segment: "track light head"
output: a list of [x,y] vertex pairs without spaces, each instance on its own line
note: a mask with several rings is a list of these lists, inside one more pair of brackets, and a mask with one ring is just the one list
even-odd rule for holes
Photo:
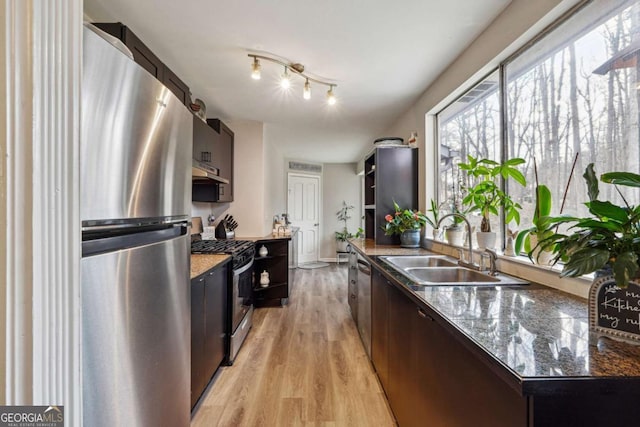
[[281,78],[280,85],[283,89],[289,89],[291,85],[290,76],[288,72],[288,68],[286,65],[284,68],[284,72]]
[[306,100],[307,100],[311,98],[311,93],[310,84],[308,79],[307,78],[304,87],[303,94],[303,98]]
[[328,91],[327,92],[327,103],[330,105],[335,105],[337,101],[335,95],[333,91],[333,85],[330,85],[330,87]]
[[261,66],[259,61],[258,58],[254,57],[254,60],[252,64],[252,76],[251,74],[252,79],[256,80],[260,80],[261,76]]

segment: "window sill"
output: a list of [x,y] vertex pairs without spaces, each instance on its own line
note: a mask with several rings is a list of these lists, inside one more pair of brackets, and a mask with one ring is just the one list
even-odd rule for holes
[[[542,266],[533,264],[529,258],[525,256],[519,256],[511,257],[500,254],[498,256],[497,267],[499,271],[522,279],[567,292],[580,297],[587,299],[589,290],[593,277],[592,275],[587,275],[577,278],[560,278],[559,276],[562,269],[560,266]],[[430,238],[423,238],[422,245],[425,249],[452,256],[457,257],[459,248],[466,252],[467,248],[463,246],[456,246],[440,241],[436,241]],[[474,247],[474,261],[479,261],[481,251]]]

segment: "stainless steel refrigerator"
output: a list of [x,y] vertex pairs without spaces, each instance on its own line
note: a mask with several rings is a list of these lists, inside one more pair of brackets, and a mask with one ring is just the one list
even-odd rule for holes
[[82,297],[82,330],[83,426],[188,426],[190,421],[190,285],[189,260],[190,248],[189,217],[191,194],[192,116],[172,93],[118,48],[116,40],[85,27],[84,32],[80,161],[81,181],[82,258],[81,263]]

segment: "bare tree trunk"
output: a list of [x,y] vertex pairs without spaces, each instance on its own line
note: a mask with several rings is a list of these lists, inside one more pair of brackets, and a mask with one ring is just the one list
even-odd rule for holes
[[[576,60],[575,43],[571,43],[568,48],[569,48],[570,89],[570,102],[571,110],[570,115],[572,139],[572,155],[565,158],[565,162],[570,169],[571,160],[575,155],[575,153],[581,153],[580,123],[579,116],[578,99],[577,86],[578,88],[577,77],[577,71]],[[576,164],[576,168],[579,172],[583,170],[582,161],[582,157],[579,156]],[[569,170],[565,176],[567,176],[570,172]]]

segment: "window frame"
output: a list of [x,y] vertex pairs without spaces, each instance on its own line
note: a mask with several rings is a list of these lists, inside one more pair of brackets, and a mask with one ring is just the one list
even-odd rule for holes
[[[499,62],[497,66],[492,68],[471,83],[465,85],[463,89],[450,101],[433,113],[434,121],[435,153],[434,163],[436,174],[434,181],[434,199],[439,206],[443,202],[440,198],[440,159],[441,151],[440,114],[463,97],[477,85],[497,71],[498,75],[498,86],[500,103],[499,107],[500,127],[499,134],[500,162],[506,161],[508,148],[507,109],[508,94],[507,94],[506,67],[524,54],[535,48],[537,44],[566,23],[577,14],[599,0],[583,0],[572,7],[546,27],[533,36],[514,52]],[[608,0],[607,12],[600,15],[592,21],[589,27],[585,27],[583,31],[573,34],[563,41],[566,42],[577,39],[582,35],[614,16],[616,12],[638,0],[624,0],[621,4],[617,4],[613,1]],[[501,208],[499,217],[500,241],[500,249],[504,251],[507,240],[504,208]],[[502,178],[500,188],[504,191],[508,191],[508,183]]]

